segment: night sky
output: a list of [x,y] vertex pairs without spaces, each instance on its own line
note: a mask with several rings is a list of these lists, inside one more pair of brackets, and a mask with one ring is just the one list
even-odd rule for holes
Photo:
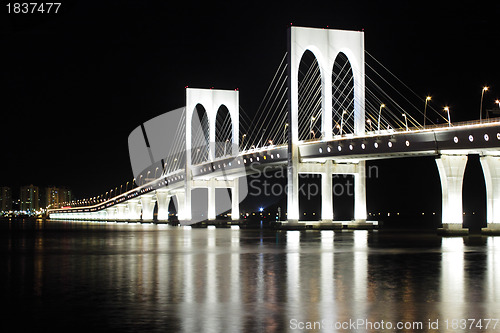
[[[299,4],[260,2],[229,2],[222,4],[208,0],[198,4],[191,2],[122,1],[64,1],[58,14],[8,14],[5,5],[0,10],[2,95],[1,100],[1,164],[0,184],[15,187],[28,184],[69,186],[79,198],[102,193],[132,179],[127,142],[128,134],[142,123],[169,110],[184,106],[184,86],[229,89],[240,88],[240,105],[249,113],[257,108],[274,73],[286,50],[286,32],[289,25],[365,30],[365,48],[421,96],[431,93],[435,108],[450,105],[453,121],[477,119],[482,86],[486,84],[491,87],[484,100],[485,109],[494,107],[494,100],[500,97],[500,26],[498,18],[500,7],[498,2],[463,1],[444,4],[432,2],[327,1],[327,5],[305,1]],[[426,168],[435,162],[421,161],[401,164],[415,169]],[[438,170],[431,170],[429,177],[435,178]],[[439,191],[439,182],[431,189]],[[392,168],[385,161],[383,167]]]

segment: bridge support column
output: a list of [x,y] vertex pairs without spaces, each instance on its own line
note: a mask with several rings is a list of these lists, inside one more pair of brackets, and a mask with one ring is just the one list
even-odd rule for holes
[[106,215],[107,215],[106,219],[109,220],[113,220],[117,219],[117,207],[110,207],[106,209]]
[[298,163],[299,165],[298,156],[298,149],[296,146],[289,138],[289,148],[288,150],[289,158],[287,170],[287,211],[286,218],[289,224],[297,224],[299,220],[299,182]]
[[190,221],[191,219],[191,213],[190,196],[190,192],[188,197],[187,193],[191,191],[187,189],[186,188],[186,192],[179,192],[175,193],[175,195],[177,199],[177,215],[179,222],[182,221]]
[[487,228],[482,229],[483,233],[496,234],[500,234],[500,156],[491,156],[481,156],[480,161],[482,166],[485,179],[487,204]]
[[215,184],[214,179],[210,179],[208,182],[208,210],[207,214],[208,220],[215,220],[216,218],[216,211],[215,207],[216,203],[215,188]]
[[355,166],[354,183],[354,220],[359,223],[365,223],[367,218],[366,197],[366,182],[365,165],[365,161],[361,161]]
[[169,195],[167,191],[162,191],[158,190],[156,192],[158,208],[158,213],[157,217],[158,221],[164,221],[164,222],[168,221],[168,207],[170,200],[171,196]]
[[133,199],[128,201],[127,200],[128,210],[128,214],[127,219],[132,220],[140,220],[141,210],[140,212],[139,201],[138,199]]
[[240,218],[239,203],[239,180],[240,179],[236,178],[233,181],[233,185],[231,189],[231,218],[234,222],[234,220],[239,220]]
[[463,178],[467,161],[467,155],[441,155],[436,161],[440,177],[442,193],[442,220],[443,228],[438,229],[438,233],[449,234],[468,234],[468,229],[463,228],[462,190]]
[[354,185],[354,217],[352,221],[348,224],[348,228],[357,229],[370,229],[374,226],[371,222],[367,223],[366,193],[366,182],[365,161],[359,161],[357,164],[353,165]]
[[321,221],[325,223],[331,223],[333,219],[333,203],[332,170],[331,161],[326,161],[324,165],[324,172],[321,173],[321,186],[322,196],[321,217]]
[[142,214],[142,220],[145,221],[152,221],[153,219],[155,201],[153,197],[153,195],[147,194],[141,196]]
[[115,218],[118,220],[122,220],[126,219],[126,204],[118,204],[116,205],[117,209],[116,216]]

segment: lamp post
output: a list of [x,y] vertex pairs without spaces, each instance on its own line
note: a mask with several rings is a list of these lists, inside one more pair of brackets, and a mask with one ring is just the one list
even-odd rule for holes
[[480,109],[480,124],[482,121],[482,108],[484,92],[487,91],[488,91],[489,88],[486,86],[484,86],[482,90],[481,96]]
[[367,119],[367,123],[369,124],[370,133],[372,130],[372,123],[370,119]]
[[224,144],[224,156],[226,156],[226,150],[227,144],[229,140],[230,139],[226,139],[225,143]]
[[423,126],[425,130],[426,124],[426,112],[428,101],[432,100],[431,99],[431,96],[427,96],[425,100],[424,115],[424,121]]
[[285,123],[284,129],[283,142],[284,144],[286,141],[286,131],[289,125],[288,123]]
[[[313,121],[315,121],[315,117],[313,117],[315,116],[311,117],[310,126],[310,133],[313,133],[312,128]],[[312,140],[312,137],[311,138]]]
[[451,126],[450,111],[448,106],[446,106],[445,108],[444,106],[444,111],[447,112],[448,116],[448,120],[449,126],[450,128]]
[[385,104],[381,104],[379,110],[378,122],[377,131],[380,132],[380,126],[381,114],[382,108],[386,107],[385,106]]
[[404,117],[405,121],[406,132],[407,130],[408,132],[408,125],[406,113],[405,115],[403,112],[402,116]]
[[244,139],[246,138],[247,134],[243,134],[242,139],[241,146],[243,149],[244,151]]
[[343,131],[343,122],[344,114],[348,113],[347,112],[345,109],[342,113],[341,118],[340,134],[342,137]]

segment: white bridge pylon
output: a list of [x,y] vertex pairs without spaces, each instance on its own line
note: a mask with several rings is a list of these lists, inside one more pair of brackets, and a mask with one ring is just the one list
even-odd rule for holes
[[[337,56],[341,53],[345,54],[352,68],[354,84],[354,135],[364,134],[365,128],[365,80],[364,57],[364,32],[296,27],[290,27],[288,37],[288,71],[289,87],[288,138],[288,221],[292,223],[299,221],[299,173],[307,173],[307,166],[301,166],[298,149],[299,143],[299,126],[298,115],[299,97],[298,78],[300,62],[306,51],[310,51],[316,58],[320,70],[322,102],[322,117],[321,130],[324,140],[331,140],[333,135],[332,116],[332,74]],[[353,166],[352,172],[355,176],[355,197],[354,220],[358,223],[365,223],[367,218],[366,205],[365,172],[364,162],[360,161],[358,166]],[[322,206],[321,219],[325,222],[331,222],[333,218],[332,173],[332,162],[327,160],[323,162],[322,181]]]
[[[216,156],[215,152],[216,148],[216,122],[217,114],[222,106],[225,106],[229,112],[231,119],[232,147],[239,147],[239,90],[233,90],[206,89],[190,88],[186,88],[186,153],[186,165],[185,190],[182,220],[192,221],[192,201],[191,190],[195,188],[192,176],[192,162],[190,152],[197,147],[192,147],[192,129],[193,120],[198,123],[200,120],[196,112],[197,105],[201,105],[205,109],[208,120],[209,138],[209,152],[208,157],[209,161],[214,161]],[[207,216],[210,221],[216,219],[216,186],[213,180],[206,180],[204,185],[202,181],[197,181],[198,187],[203,187],[208,189],[208,211]],[[234,178],[231,182],[232,198],[218,198],[219,200],[233,202],[231,212],[232,219],[239,219],[238,179]],[[238,156],[238,149],[232,149],[232,156]]]

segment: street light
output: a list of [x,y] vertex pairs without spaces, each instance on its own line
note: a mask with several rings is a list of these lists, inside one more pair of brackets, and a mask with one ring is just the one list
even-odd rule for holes
[[408,132],[408,125],[406,113],[405,115],[403,112],[402,116],[404,117],[405,121],[406,132],[407,130]]
[[489,88],[486,86],[484,86],[482,90],[481,98],[480,107],[480,123],[482,120],[482,109],[483,99],[484,93],[486,90],[487,92]]
[[367,123],[369,124],[370,133],[372,130],[372,123],[370,119],[367,119]]
[[287,142],[286,141],[286,133],[287,127],[290,125],[287,123],[285,123],[284,130],[284,134],[283,143]]
[[229,140],[230,139],[226,139],[225,143],[224,144],[224,156],[226,156],[226,150],[227,144]]
[[378,126],[377,129],[379,133],[380,131],[380,124],[381,114],[382,108],[385,108],[385,104],[381,104],[379,110],[378,122]]
[[498,99],[494,102],[499,105],[499,109],[500,107],[500,99],[499,101]]
[[244,139],[246,138],[247,134],[243,134],[242,139],[241,146],[243,149],[244,151]]
[[446,106],[445,108],[444,106],[444,111],[447,112],[448,116],[448,120],[449,126],[450,128],[451,126],[450,111],[448,106]]
[[310,133],[313,133],[312,128],[313,121],[315,121],[315,117],[313,117],[315,116],[311,117],[310,126]]
[[340,134],[342,137],[343,127],[343,122],[344,114],[348,113],[347,112],[347,110],[344,110],[341,116],[341,123],[340,130]]
[[425,130],[426,124],[426,112],[428,101],[432,100],[431,99],[431,96],[427,96],[425,100],[424,115],[424,121],[423,126]]

